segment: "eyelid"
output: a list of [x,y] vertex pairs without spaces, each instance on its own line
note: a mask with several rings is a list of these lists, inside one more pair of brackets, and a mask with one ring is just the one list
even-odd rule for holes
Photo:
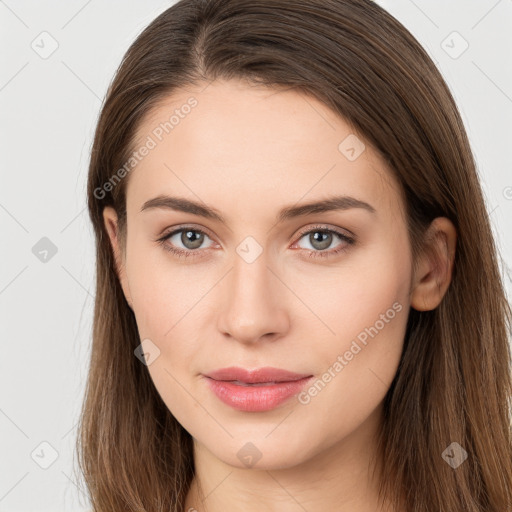
[[316,224],[310,225],[300,230],[297,236],[301,237],[309,233],[314,230],[330,231],[339,234],[348,238],[352,238],[356,242],[357,236],[353,232],[345,228],[341,228],[336,226],[331,226],[327,224],[323,224],[319,223],[321,224]]
[[161,235],[158,236],[158,240],[164,239],[169,237],[178,232],[183,231],[189,230],[201,233],[206,235],[212,240],[215,238],[210,231],[202,227],[198,227],[193,224],[190,223],[186,224],[178,225],[164,230]]

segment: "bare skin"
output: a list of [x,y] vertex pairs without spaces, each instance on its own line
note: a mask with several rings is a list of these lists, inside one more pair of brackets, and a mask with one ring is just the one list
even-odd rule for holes
[[[314,98],[289,90],[271,90],[236,81],[216,81],[206,86],[177,91],[147,117],[137,131],[139,145],[192,96],[198,103],[137,165],[130,175],[127,191],[127,251],[121,248],[115,210],[104,209],[104,219],[118,264],[118,272],[125,295],[136,316],[141,340],[149,339],[161,352],[148,368],[156,388],[175,417],[193,437],[196,475],[186,501],[185,511],[305,511],[372,512],[391,509],[377,506],[378,473],[374,477],[375,436],[381,422],[382,402],[398,369],[409,309],[432,310],[440,304],[450,282],[456,235],[451,221],[440,217],[431,224],[432,244],[440,250],[437,260],[423,255],[414,274],[401,193],[389,169],[366,141],[364,150],[353,160],[354,154],[338,147],[354,131],[346,122]],[[314,376],[326,384],[315,392],[309,388],[267,412],[240,411],[220,401],[205,382],[204,374],[230,365],[249,369],[271,366]],[[351,197],[369,204],[374,211],[359,207],[316,213],[275,221],[281,208],[319,201],[338,195]],[[226,222],[164,207],[141,209],[146,201],[161,195],[171,195],[212,206]],[[174,229],[205,232],[187,240],[182,230],[161,244],[157,240]],[[257,463],[250,464],[243,456],[249,444]],[[189,253],[189,258],[179,257],[164,248],[173,247]],[[356,240],[352,244],[329,230],[335,230]],[[374,334],[362,343],[367,328]],[[258,256],[248,263],[246,254]]]

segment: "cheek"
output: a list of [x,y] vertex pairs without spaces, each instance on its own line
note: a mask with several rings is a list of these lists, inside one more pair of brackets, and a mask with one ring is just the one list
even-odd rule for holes
[[191,266],[178,260],[155,242],[145,239],[140,235],[135,234],[129,242],[127,250],[127,260],[126,267],[129,286],[137,322],[141,336],[152,337],[162,342],[173,335],[187,319],[187,315],[197,306],[215,282],[214,278],[205,266]]
[[380,306],[376,303],[367,311],[366,318],[362,323],[355,324],[349,316],[344,316],[348,334],[342,331],[345,326],[340,324],[341,333],[335,346],[330,345],[330,353],[324,359],[323,370],[299,398],[306,415],[322,418],[329,417],[329,422],[313,420],[313,427],[323,432],[322,446],[327,449],[333,440],[343,439],[360,428],[379,407],[387,393],[396,374],[401,357],[407,321],[408,307],[402,302],[384,300]]
[[[329,353],[331,357],[333,350],[349,349],[350,341],[359,335],[364,340],[366,330],[378,323],[378,327],[383,327],[379,317],[384,314],[385,329],[379,329],[394,338],[393,329],[402,330],[400,325],[405,323],[404,315],[395,315],[397,309],[407,310],[409,303],[409,288],[411,269],[408,246],[405,238],[395,237],[393,245],[381,239],[350,254],[335,267],[317,270],[313,266],[291,271],[286,277],[287,282],[294,282],[294,290],[307,304],[321,323],[316,321],[318,333],[326,342],[322,345],[325,354]],[[313,315],[306,315],[303,320],[305,329],[309,325],[311,329],[315,319]]]
[[[192,398],[196,393],[194,386],[197,375],[198,360],[205,349],[212,348],[208,340],[213,339],[213,329],[212,308],[209,302],[213,288],[221,276],[214,275],[214,271],[206,266],[188,266],[175,261],[163,248],[155,247],[143,248],[144,240],[137,246],[134,239],[133,247],[127,258],[127,270],[138,329],[141,340],[148,339],[157,347],[158,357],[147,367],[155,387],[167,407],[181,424],[186,426],[191,433],[195,434],[193,418],[205,413],[198,400]],[[208,325],[210,329],[207,333],[201,326]]]
[[190,425],[191,420],[202,413],[199,403],[191,398],[190,385],[193,370],[203,336],[198,332],[196,319],[204,313],[204,298],[215,283],[214,277],[207,270],[199,271],[172,261],[170,256],[163,248],[151,247],[142,239],[137,246],[137,240],[134,236],[132,248],[128,247],[127,262],[127,273],[139,334],[141,340],[149,339],[158,352],[158,356],[147,368],[157,391],[168,408],[182,425],[186,425],[191,433],[195,435],[194,424]]
[[[331,332],[325,331],[315,349],[315,356],[318,369],[317,379],[310,388],[306,389],[300,402],[306,405],[312,404],[340,420],[332,425],[343,424],[343,418],[349,410],[354,425],[363,420],[383,399],[396,373],[402,352],[409,308],[410,259],[406,240],[395,237],[396,245],[385,245],[383,241],[361,251],[329,276],[315,281],[314,288],[302,272],[301,283],[302,294],[309,289],[308,301]],[[306,320],[302,327],[311,330],[312,320]]]

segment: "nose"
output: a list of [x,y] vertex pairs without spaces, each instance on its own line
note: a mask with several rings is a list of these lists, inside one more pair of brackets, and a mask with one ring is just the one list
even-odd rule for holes
[[219,299],[220,307],[220,313],[218,317],[218,327],[221,333],[241,343],[250,344],[265,340],[274,341],[287,333],[290,326],[289,315],[286,309],[286,288],[277,276],[275,271],[269,268],[264,252],[255,261],[248,263],[239,257],[235,257],[234,266],[224,281],[222,288],[222,295]]

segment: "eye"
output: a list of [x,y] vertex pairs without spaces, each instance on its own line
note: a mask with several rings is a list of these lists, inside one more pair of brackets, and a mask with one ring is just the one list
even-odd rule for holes
[[[305,239],[312,249],[306,248],[309,252],[309,257],[314,258],[324,258],[334,256],[346,250],[355,243],[355,239],[338,230],[327,228],[324,226],[319,226],[301,233],[301,236],[300,240]],[[333,250],[325,251],[332,245],[338,237],[340,241]]]
[[[300,233],[300,240],[305,239],[313,249],[305,248],[310,258],[324,258],[334,256],[346,250],[355,243],[355,239],[337,230],[323,226],[319,226]],[[185,226],[174,230],[167,234],[157,240],[166,250],[180,257],[200,257],[204,256],[204,252],[199,250],[203,244],[206,237],[211,240],[207,233],[202,230],[189,226]],[[337,237],[340,242],[334,248],[328,251],[326,250],[332,245]]]
[[[205,237],[210,238],[204,231],[188,226],[176,229],[160,238],[157,240],[164,248],[180,257],[198,256],[201,251],[197,251],[201,246],[204,243]],[[180,248],[180,245],[185,248]]]

